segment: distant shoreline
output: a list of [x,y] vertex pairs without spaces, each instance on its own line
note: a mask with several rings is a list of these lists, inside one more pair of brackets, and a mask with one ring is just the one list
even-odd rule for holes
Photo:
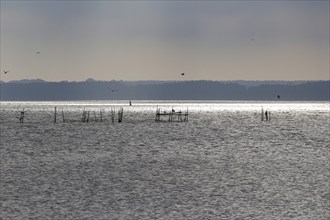
[[59,82],[49,82],[41,80],[26,80],[6,82],[1,82],[0,87],[0,101],[49,101],[90,100],[209,100],[266,101],[330,101],[330,80],[326,81],[228,81],[113,81],[97,81],[89,78],[88,80],[79,82],[69,82],[65,81]]
[[0,80],[0,84],[3,83],[71,83],[94,82],[120,82],[126,84],[134,85],[139,84],[162,84],[166,83],[189,82],[212,82],[233,83],[237,83],[243,85],[250,85],[273,84],[301,84],[309,82],[329,82],[330,80],[97,80],[92,78],[88,78],[88,79],[80,81],[71,81],[67,80],[55,81],[49,81],[41,79],[28,79],[14,80],[6,81]]

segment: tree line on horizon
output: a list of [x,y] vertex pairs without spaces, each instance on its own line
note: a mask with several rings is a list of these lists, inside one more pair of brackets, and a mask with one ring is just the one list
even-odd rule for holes
[[246,84],[239,82],[231,81],[172,81],[168,82],[158,81],[131,82],[127,81],[96,81],[91,80],[79,82],[48,82],[44,81],[16,82],[1,82],[0,87],[0,101],[45,101],[78,100],[273,100],[294,101],[327,101],[330,97],[330,81],[315,81],[295,83],[285,83],[285,81],[278,83],[272,81],[261,84],[254,84],[246,80]]

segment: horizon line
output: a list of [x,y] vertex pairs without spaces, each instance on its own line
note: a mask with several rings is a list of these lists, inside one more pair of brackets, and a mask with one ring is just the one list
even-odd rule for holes
[[31,81],[33,84],[33,81],[46,82],[51,82],[49,83],[56,82],[107,82],[198,82],[202,81],[213,82],[315,82],[326,81],[330,81],[330,79],[324,80],[326,79],[322,79],[316,80],[317,79],[305,80],[299,80],[301,79],[291,80],[272,79],[270,80],[251,80],[243,79],[223,80],[202,80],[204,79],[196,80],[152,80],[154,79],[146,80],[129,80],[119,79],[103,80],[99,80],[91,78],[89,78],[85,80],[75,80],[69,81],[71,80],[51,81],[38,78],[34,79],[22,79],[5,81],[1,79],[0,80],[1,83],[5,83],[20,82],[27,81],[27,82]]

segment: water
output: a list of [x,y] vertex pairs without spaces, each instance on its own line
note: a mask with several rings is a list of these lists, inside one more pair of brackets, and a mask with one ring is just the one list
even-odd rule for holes
[[[0,120],[1,138],[1,177],[0,181],[1,199],[1,219],[183,219],[330,219],[330,137],[330,110],[328,102],[238,102],[144,101],[134,102],[132,107],[128,107],[128,101],[116,102],[95,101],[89,102],[1,102]],[[155,113],[157,106],[166,111],[176,110],[189,111],[189,122],[184,123],[155,122]],[[123,123],[111,123],[110,108],[119,109],[124,106],[124,116]],[[261,121],[261,107],[271,112],[271,121]],[[90,112],[91,123],[80,123],[83,109]],[[18,123],[18,118],[23,107],[26,111],[23,125]],[[94,113],[99,116],[100,109],[103,113],[103,122],[93,122]],[[54,116],[54,106],[57,106],[57,123],[53,124]],[[62,124],[62,108],[67,122]]]

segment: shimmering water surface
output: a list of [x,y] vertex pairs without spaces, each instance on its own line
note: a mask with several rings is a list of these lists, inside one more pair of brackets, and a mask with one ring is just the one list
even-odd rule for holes
[[[92,102],[1,102],[0,120],[1,136],[1,177],[0,182],[1,202],[0,219],[178,219],[330,219],[330,214],[330,127],[330,111],[328,102],[248,102],[135,101],[130,108],[127,101],[114,102],[98,101]],[[163,111],[189,111],[189,121],[181,123],[175,122],[155,122],[155,114],[157,106]],[[123,123],[111,122],[111,109],[118,109],[124,107]],[[261,121],[261,108],[270,112],[271,121]],[[90,123],[81,123],[83,110],[90,112]],[[24,123],[20,125],[18,118],[23,107],[25,111]],[[54,109],[57,105],[57,123],[54,124]],[[62,109],[66,122],[62,122]],[[102,122],[100,122],[100,110],[102,114]]]

